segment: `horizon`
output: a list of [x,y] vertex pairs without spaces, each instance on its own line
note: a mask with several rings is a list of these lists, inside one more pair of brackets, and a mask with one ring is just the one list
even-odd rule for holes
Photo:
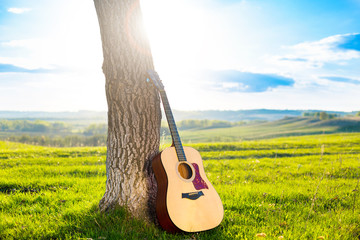
[[[235,110],[223,109],[219,109],[197,110],[186,110],[172,109],[173,112],[207,112],[214,111],[223,112],[227,111],[229,112],[250,111],[290,111],[307,112],[305,111],[314,112],[336,112],[351,113],[355,113],[360,112],[360,110],[349,111],[335,110],[312,109],[276,109],[262,108],[258,108],[256,109],[239,109]],[[107,112],[107,110],[85,110],[83,109],[71,111],[72,110],[64,111],[57,111],[25,110],[1,110],[0,108],[0,113],[8,112],[29,113],[74,113],[89,112],[98,113],[103,112]],[[163,108],[162,111],[163,113]]]
[[[155,67],[163,81],[171,106],[178,111],[230,111],[260,109],[290,110],[317,109],[328,111],[354,112],[360,110],[360,25],[360,0],[313,1],[305,0],[300,2],[267,0],[202,0],[196,1],[140,0]],[[53,0],[3,0],[0,9],[0,111],[15,111],[73,112],[80,111],[107,111],[105,92],[105,80],[102,70],[102,49],[98,23],[93,1]]]

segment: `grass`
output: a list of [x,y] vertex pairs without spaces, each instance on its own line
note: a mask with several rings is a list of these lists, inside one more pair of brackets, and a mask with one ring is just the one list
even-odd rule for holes
[[360,239],[360,198],[359,194],[360,162],[360,134],[332,134],[295,137],[276,138],[268,140],[248,141],[228,143],[204,143],[192,144],[202,155],[207,176],[217,190],[222,199],[225,211],[225,216],[220,226],[212,230],[200,233],[171,235],[163,231],[156,226],[132,219],[127,212],[121,209],[109,214],[99,213],[97,205],[105,190],[106,175],[105,170],[106,149],[102,147],[62,148],[39,147],[7,142],[0,142],[0,239],[184,239],[257,239],[256,234],[266,233],[266,239],[277,239],[282,236],[286,239],[317,239],[322,236],[326,239]]

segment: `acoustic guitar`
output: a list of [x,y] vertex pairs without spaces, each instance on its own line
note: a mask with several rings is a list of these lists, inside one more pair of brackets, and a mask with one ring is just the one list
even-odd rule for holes
[[159,153],[152,161],[152,166],[158,186],[156,201],[156,212],[158,220],[163,229],[169,232],[177,232],[181,231],[188,232],[196,232],[208,230],[217,227],[222,221],[224,212],[221,200],[217,192],[206,177],[201,157],[199,152],[193,148],[182,145],[164,87],[156,71],[148,70],[148,81],[151,81],[158,90],[160,94],[171,134],[172,138],[172,146]]

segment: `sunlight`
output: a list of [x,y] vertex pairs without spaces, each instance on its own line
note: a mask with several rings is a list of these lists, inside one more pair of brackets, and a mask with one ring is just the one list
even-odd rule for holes
[[[205,98],[209,93],[199,88],[199,82],[196,76],[199,75],[199,71],[212,67],[219,59],[214,48],[218,45],[219,39],[215,39],[214,28],[214,18],[211,14],[209,8],[204,6],[198,1],[191,1],[187,0],[181,1],[157,0],[142,0],[141,5],[146,29],[150,44],[155,67],[164,83],[171,105],[175,109],[198,109],[198,106],[202,105],[198,98]],[[183,97],[185,93],[188,97]],[[196,99],[197,104],[193,104]],[[203,105],[208,105],[204,102]]]
[[162,70],[169,69],[174,69],[174,66],[179,67],[193,66],[199,63],[199,58],[203,58],[206,53],[206,37],[207,33],[210,29],[205,11],[196,4],[188,1],[180,1],[158,0],[152,1],[146,0],[142,0],[141,4],[147,33],[150,41],[152,52],[156,66]]
[[[289,108],[339,110],[357,110],[360,97],[357,93],[360,88],[359,70],[360,58],[358,44],[359,38],[357,22],[359,15],[359,5],[352,1],[336,1],[326,5],[321,1],[290,1],[280,5],[270,0],[253,1],[243,0],[139,0],[150,45],[155,68],[164,82],[172,108],[179,110],[195,110],[267,108]],[[96,94],[85,96],[89,104],[78,105],[68,100],[67,94],[55,98],[61,109],[98,108],[106,109],[106,101],[102,68],[103,57],[100,30],[93,1],[85,0],[24,1],[16,0],[5,0],[1,7],[0,49],[0,102],[3,102],[2,109],[29,110],[32,97],[23,93],[46,93],[53,96],[57,92],[56,85],[71,86],[71,89],[83,89],[85,83],[87,89]],[[268,81],[258,85],[267,91],[259,92],[242,89],[239,85],[244,79],[229,79],[215,86],[204,74],[218,71],[231,70],[250,74],[282,76],[293,79],[294,84],[290,86],[267,87],[273,83]],[[48,101],[39,101],[32,104],[32,109],[55,109],[47,106]],[[10,94],[7,88],[18,89],[22,94]],[[20,83],[25,81],[33,83],[29,86]],[[48,84],[54,87],[49,91]],[[73,91],[74,99],[78,92]],[[48,96],[42,95],[44,100]],[[30,104],[25,106],[21,102]]]

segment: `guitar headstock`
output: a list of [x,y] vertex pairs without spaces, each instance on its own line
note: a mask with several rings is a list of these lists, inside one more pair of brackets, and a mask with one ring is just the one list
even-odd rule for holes
[[152,82],[155,87],[160,91],[163,91],[164,89],[164,87],[161,80],[160,79],[158,73],[153,70],[149,70],[147,71],[148,75],[148,81]]

